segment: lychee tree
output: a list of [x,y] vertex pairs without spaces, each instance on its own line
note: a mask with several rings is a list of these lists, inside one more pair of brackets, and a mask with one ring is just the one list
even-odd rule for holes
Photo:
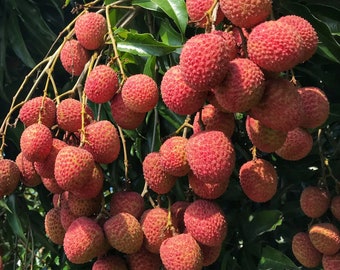
[[112,269],[188,269],[340,269],[340,171],[339,152],[340,118],[339,72],[340,62],[340,5],[337,1],[204,0],[148,0],[44,1],[4,0],[1,6],[0,87],[1,104],[0,147],[0,269]]

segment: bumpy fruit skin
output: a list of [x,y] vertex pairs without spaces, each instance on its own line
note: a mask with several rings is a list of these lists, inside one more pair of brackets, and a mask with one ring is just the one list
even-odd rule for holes
[[146,113],[140,113],[129,109],[123,101],[121,93],[116,93],[111,101],[111,110],[113,118],[117,125],[124,129],[131,130],[135,129],[141,125],[144,120]]
[[119,213],[124,212],[128,213],[134,216],[135,218],[139,219],[144,211],[145,209],[144,200],[140,193],[133,191],[118,191],[113,194],[111,198],[110,205],[110,215],[113,216]]
[[55,179],[56,178],[46,178],[42,177],[41,179],[44,186],[48,191],[54,194],[59,194],[63,192],[64,191],[57,183]]
[[294,28],[294,27],[282,22],[274,21],[266,21],[254,27],[249,35],[247,45],[249,58],[259,66],[267,71],[280,72],[291,69],[298,64],[302,52],[301,43],[301,37]]
[[264,22],[270,14],[272,10],[272,1],[270,0],[220,0],[220,7],[227,19],[231,21],[235,25],[242,28],[251,28],[260,23]]
[[208,266],[214,263],[218,258],[221,252],[222,246],[222,244],[215,246],[209,246],[201,244],[199,244],[199,245],[201,249],[203,258],[203,263],[202,261],[203,266]]
[[160,162],[161,157],[159,152],[150,152],[145,158],[142,164],[144,178],[149,187],[154,191],[159,194],[164,194],[170,191],[175,184],[177,177],[165,172],[161,165],[161,160]]
[[292,250],[293,254],[300,264],[304,266],[304,267],[311,268],[317,267],[321,263],[322,255],[313,245],[309,237],[308,233],[304,232],[298,232],[293,236],[292,241]]
[[141,247],[143,243],[143,232],[140,224],[136,218],[128,213],[118,213],[107,220],[104,224],[104,229],[105,235],[109,242],[112,247],[123,253],[128,254],[132,254],[138,251]]
[[111,100],[116,92],[118,91],[119,87],[119,82],[117,73],[110,67],[105,65],[99,65],[94,67],[88,76],[85,83],[84,89],[85,93],[89,100],[95,103],[105,103]]
[[287,137],[283,145],[277,150],[275,152],[277,155],[284,159],[294,161],[299,160],[305,157],[309,154],[312,149],[313,145],[313,138],[311,134],[307,131],[303,129],[298,127],[288,132]]
[[286,132],[294,129],[299,126],[303,115],[302,102],[295,86],[288,80],[281,78],[273,79],[266,80],[265,90],[260,102],[250,110],[249,115],[253,118],[260,121],[264,125],[275,130]]
[[[57,108],[57,121],[59,128],[63,129],[63,130],[71,132],[75,132],[81,129],[81,125],[82,117],[81,118],[82,105],[80,101],[72,98],[68,98],[61,101]],[[86,112],[84,116],[85,124],[86,125],[87,125],[92,122],[93,118],[93,112],[91,108],[87,106],[86,106],[85,110]]]
[[265,126],[259,121],[253,118],[248,115],[246,119],[246,129],[248,137],[255,147],[264,152],[269,153],[274,152],[282,146],[285,141],[287,136],[287,132],[278,131]]
[[60,53],[60,60],[62,65],[67,72],[73,76],[79,76],[82,72],[86,64],[89,60],[90,59],[90,55],[89,51],[82,46],[78,40],[72,39],[67,41],[66,41]]
[[[220,110],[212,104],[206,104],[203,108],[201,112],[201,119],[204,126],[204,130],[215,130],[222,131],[226,137],[231,138],[235,128],[235,121],[234,114],[226,112]],[[195,115],[193,123],[193,133],[197,133],[201,131],[200,120],[200,114],[198,111]]]
[[42,162],[46,159],[49,154],[51,150],[53,141],[52,136],[50,129],[46,126],[42,124],[35,123],[27,127],[23,132],[20,139],[20,145],[21,151],[23,155],[28,161],[33,162]]
[[221,244],[224,240],[227,234],[227,221],[225,216],[222,210],[219,205],[212,201],[199,199],[190,204],[185,211],[184,216],[184,221],[187,232],[191,234],[199,243],[209,246],[216,246]]
[[89,217],[93,215],[99,214],[100,211],[102,206],[103,194],[99,193],[96,197],[88,199],[82,199],[70,192],[68,195],[67,204],[70,210],[74,215],[79,217],[83,216],[87,216]]
[[92,267],[92,270],[106,270],[110,269],[121,270],[128,270],[125,260],[121,257],[117,255],[109,255],[107,256],[98,258],[94,263]]
[[[167,228],[168,222],[168,213],[166,209],[160,208],[153,208],[144,212],[140,220],[141,225],[144,235],[144,246],[149,252],[158,254],[160,250],[159,250],[162,243],[165,239],[172,237],[173,233],[172,228]],[[177,224],[173,217],[170,218],[172,223],[176,228]]]
[[286,15],[288,16],[283,16],[278,19],[279,22],[282,22],[290,25],[294,27],[294,29],[298,32],[301,37],[301,41],[302,53],[299,60],[300,63],[304,62],[312,57],[316,51],[318,46],[318,38],[317,33],[313,27],[308,21],[303,18],[299,16],[293,15]]
[[327,190],[314,186],[309,186],[305,188],[304,188],[300,196],[300,206],[302,210],[305,215],[311,218],[318,218],[322,216],[327,210],[329,208],[330,204],[331,201],[329,192]]
[[324,92],[320,89],[316,87],[305,87],[297,89],[302,101],[303,112],[304,111],[302,119],[300,126],[306,128],[315,128],[320,126],[325,123],[329,115],[330,107],[327,97]]
[[162,98],[166,106],[172,111],[176,113],[181,115],[185,115],[192,114],[198,111],[203,105],[207,96],[207,92],[203,91],[198,91],[187,84],[184,79],[179,65],[175,65],[166,71],[162,79],[160,89]]
[[87,262],[91,260],[97,256],[100,252],[105,244],[105,238],[104,233],[101,227],[93,220],[89,218],[85,217],[79,217],[71,224],[65,234],[63,245],[65,254],[68,259],[73,263],[78,264],[82,264]]
[[264,75],[260,68],[253,62],[246,58],[237,58],[229,62],[228,71],[222,83],[213,89],[217,101],[226,111],[233,112],[244,112],[249,110],[259,102],[263,94],[265,86],[265,82]]
[[78,218],[78,216],[74,215],[66,204],[66,207],[65,205],[61,207],[60,208],[60,220],[63,228],[64,228],[66,232],[67,230],[72,223],[72,222]]
[[167,139],[161,146],[159,150],[160,156],[160,163],[165,172],[175,176],[183,176],[188,173],[190,169],[186,156],[186,146],[188,141],[189,140],[181,136],[174,136]]
[[225,179],[230,177],[235,164],[235,152],[232,144],[229,138],[226,137],[223,132],[211,130],[213,131],[202,131],[191,136],[188,140],[186,151],[187,157],[191,170],[199,180],[203,182],[214,183],[222,181]]
[[56,244],[61,245],[63,244],[63,242],[65,234],[65,230],[62,225],[61,223],[60,212],[60,208],[52,208],[46,213],[44,222],[45,230],[46,234],[51,241]]
[[21,173],[21,180],[24,185],[30,187],[34,187],[40,184],[42,181],[40,176],[36,171],[34,167],[34,163],[29,161],[25,158],[21,152],[17,155],[15,162],[17,165]]
[[13,161],[9,159],[3,159],[0,159],[0,199],[1,199],[6,195],[8,195],[12,193],[17,187],[20,181],[21,174],[18,165]]
[[84,14],[77,18],[74,28],[77,39],[83,47],[89,50],[95,50],[104,44],[104,36],[107,31],[106,21],[104,17],[98,13],[90,12]]
[[330,208],[332,214],[339,222],[340,220],[340,196],[338,195],[336,196],[334,196],[331,201]]
[[225,41],[221,35],[210,33],[206,33],[204,34],[199,34],[192,37],[184,44],[180,57],[180,61],[179,63],[183,77],[189,86],[200,91],[207,91],[211,88],[221,83],[227,71],[227,66],[229,61],[228,56],[228,52]]
[[259,159],[249,161],[243,164],[240,169],[239,174],[240,184],[243,191],[249,199],[255,202],[266,202],[270,200],[275,194],[277,190],[278,178],[277,174],[275,169],[271,163],[263,159],[257,158]]
[[117,129],[110,121],[106,120],[102,120],[97,122],[94,122],[85,127],[86,141],[85,146],[84,144],[84,149],[88,150],[93,156],[95,161],[99,163],[103,163],[106,164],[111,163],[116,160],[119,154],[121,146],[120,145],[120,141]]
[[40,110],[42,107],[41,114],[41,123],[45,125],[50,128],[56,123],[56,106],[52,99],[48,97],[43,97],[39,96],[31,99],[26,102],[21,108],[19,112],[19,118],[23,123],[27,127],[35,123],[38,123]]
[[183,269],[192,270],[197,270],[202,269],[202,253],[200,247],[195,239],[188,232],[183,234],[179,234],[165,240],[162,244],[160,248],[160,255],[162,262],[166,269],[171,270]]
[[54,173],[57,184],[63,189],[69,191],[75,190],[85,185],[88,180],[92,177],[92,174],[95,164],[92,154],[86,150],[78,147],[72,146],[64,146],[59,152],[56,157],[55,164]]
[[136,74],[129,77],[125,82],[122,88],[122,97],[123,101],[128,108],[133,111],[141,113],[145,113],[151,110],[155,107],[157,103],[159,98],[159,94],[158,87],[155,81],[150,77],[144,74]]
[[323,255],[322,260],[322,265],[324,270],[335,270],[339,269],[340,265],[340,252],[339,252],[334,255]]
[[149,252],[143,245],[142,248],[137,252],[133,254],[129,254],[127,255],[127,259],[128,265],[130,270],[159,270],[161,266],[161,260],[159,254],[156,254]]
[[317,250],[326,255],[333,255],[337,253],[340,249],[340,236],[338,228],[333,224],[331,223],[320,223],[313,225],[309,230],[309,236],[312,243]]
[[186,209],[191,203],[187,201],[176,201],[171,205],[171,209],[170,209],[172,217],[173,216],[177,223],[178,231],[179,233],[183,233],[185,229],[184,220],[184,213]]

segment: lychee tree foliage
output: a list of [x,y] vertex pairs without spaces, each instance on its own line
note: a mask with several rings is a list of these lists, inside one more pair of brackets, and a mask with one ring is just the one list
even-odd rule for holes
[[[323,269],[339,269],[340,265],[330,263],[331,256],[339,256],[340,242],[339,180],[340,97],[338,84],[340,57],[339,34],[340,5],[335,1],[273,1],[268,14],[256,22],[250,20],[244,27],[230,10],[240,1],[226,1],[140,0],[128,1],[59,2],[51,1],[5,1],[2,5],[0,74],[1,112],[1,162],[14,161],[1,167],[0,184],[0,268],[11,269],[90,269],[105,253],[117,256],[114,265],[141,266],[132,255],[141,249],[144,236],[143,255],[151,250],[157,254],[147,260],[157,269],[161,263],[169,269],[202,269],[202,257],[216,256],[204,269]],[[318,39],[307,58],[299,53],[292,40],[300,40],[296,30],[281,23],[273,27],[267,23],[265,33],[272,33],[264,47],[279,61],[269,63],[258,55],[256,39],[261,35],[251,36],[252,31],[260,22],[281,20],[288,15],[296,15],[308,21],[317,34]],[[88,13],[99,15],[104,24],[101,30],[95,28],[95,18],[86,26],[76,26],[77,19]],[[284,36],[285,44],[292,43],[292,51],[288,58],[279,59],[286,45],[271,46],[275,36]],[[140,206],[137,198],[118,197],[121,190],[137,192],[142,195],[144,208],[135,210],[132,202]],[[77,222],[59,224],[66,210],[80,217]],[[264,108],[264,92],[270,93],[274,87],[277,94],[269,99],[270,114]],[[202,15],[192,14],[200,1],[208,3]],[[130,223],[135,234],[115,231],[125,223]],[[145,215],[140,218],[144,210],[162,207],[157,216]],[[228,43],[229,51],[213,54],[222,42]],[[64,196],[60,195],[64,190],[69,192],[67,209],[63,209]],[[83,32],[91,28],[100,38],[89,38]],[[152,224],[165,226],[159,235],[155,235]],[[119,208],[134,208],[130,214],[119,214]],[[173,209],[189,208],[182,217]],[[89,244],[85,253],[78,256],[77,250]],[[215,213],[213,224],[208,223],[209,212]],[[319,93],[316,100],[302,93]],[[323,233],[328,236],[326,244],[319,239]],[[308,110],[310,115],[302,121],[303,110]],[[251,90],[242,88],[241,83],[251,84]],[[242,70],[248,70],[252,77],[243,76]],[[307,102],[295,104],[297,96]],[[293,147],[281,148],[287,140]],[[201,61],[202,70],[195,70],[197,63]],[[166,87],[180,91],[166,93]],[[321,123],[309,124],[321,116]],[[36,108],[33,122],[27,122],[33,113]],[[191,264],[177,267],[174,262]],[[190,235],[183,234],[185,225]],[[194,45],[185,48],[188,40]],[[92,203],[83,203],[90,197]],[[172,154],[170,160],[163,157]]]

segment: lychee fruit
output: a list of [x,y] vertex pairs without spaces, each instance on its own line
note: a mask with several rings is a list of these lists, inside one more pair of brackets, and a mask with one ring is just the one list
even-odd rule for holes
[[339,221],[340,221],[340,196],[338,195],[334,196],[331,200],[330,209],[333,216]]
[[60,207],[60,220],[62,225],[66,232],[67,228],[68,229],[72,222],[78,218],[78,216],[74,215],[69,208],[70,207],[63,205],[65,206]]
[[264,125],[275,130],[286,132],[294,129],[300,125],[303,113],[302,106],[302,102],[296,87],[288,80],[281,78],[273,79],[266,80],[266,84],[264,93],[260,102],[250,110],[249,115],[253,118],[260,121]]
[[220,5],[221,9],[228,20],[233,24],[239,27],[244,28],[251,28],[260,23],[264,22],[268,18],[271,13],[272,9],[272,0],[239,0],[235,1],[229,0],[220,0]]
[[239,178],[241,187],[246,196],[251,200],[255,202],[266,202],[270,200],[276,194],[278,182],[278,176],[276,171],[272,164],[266,160],[258,158],[257,159],[248,161],[241,166],[239,173]]
[[110,269],[121,270],[128,270],[125,260],[120,256],[118,255],[110,255],[102,257],[101,257],[96,260],[92,266],[92,270],[106,270]]
[[33,162],[43,162],[47,157],[51,151],[53,139],[52,138],[52,134],[49,128],[43,124],[35,123],[25,128],[20,138],[20,145],[21,151],[23,155],[28,161]]
[[218,258],[221,252],[222,246],[222,244],[215,246],[209,246],[201,244],[199,244],[199,245],[201,249],[203,260],[202,264],[204,265],[202,266],[208,266],[214,263]]
[[183,233],[174,236],[163,241],[160,250],[160,255],[162,262],[166,269],[171,270],[183,269],[192,270],[197,270],[202,269],[202,253],[200,247],[196,241],[191,234],[187,233]]
[[161,156],[159,152],[150,152],[144,159],[142,165],[144,178],[148,186],[155,192],[159,194],[164,194],[170,191],[175,184],[177,177],[165,172],[161,165]]
[[119,213],[125,212],[130,214],[134,216],[135,218],[139,219],[144,211],[145,209],[144,200],[140,193],[133,191],[118,191],[113,194],[110,201],[110,215],[113,216]]
[[198,111],[203,105],[207,96],[207,92],[203,91],[198,91],[187,84],[182,76],[181,69],[179,65],[175,65],[166,71],[162,79],[160,89],[162,98],[165,104],[169,109],[177,114],[181,115],[185,115],[192,114]]
[[187,201],[177,201],[173,203],[170,208],[171,214],[173,216],[177,223],[178,232],[181,233],[183,233],[185,229],[184,220],[184,213],[186,209],[191,203]]
[[65,254],[68,259],[73,263],[78,264],[82,264],[90,261],[94,258],[98,256],[105,245],[105,238],[104,233],[101,227],[93,220],[87,217],[79,217],[70,225],[65,234],[63,245]]
[[310,239],[308,233],[304,232],[298,232],[293,236],[292,241],[292,250],[293,254],[299,263],[305,267],[309,268],[313,268],[318,266],[321,262],[322,257],[322,253],[321,253],[315,248]]
[[15,162],[17,165],[21,173],[21,180],[24,185],[30,187],[34,187],[38,185],[42,182],[42,180],[40,176],[37,172],[34,167],[34,163],[29,161],[23,156],[22,152],[20,152],[17,156]]
[[111,100],[116,92],[118,91],[119,87],[119,82],[117,73],[109,66],[105,65],[98,65],[92,69],[87,78],[85,82],[84,89],[86,95],[89,100],[93,102],[98,104],[107,102]]
[[293,26],[282,22],[270,20],[270,21],[263,22],[253,28],[248,37],[247,46],[249,59],[262,68],[269,71],[278,72],[282,72],[291,69],[297,65],[301,57],[302,49],[302,45],[301,37],[298,32]]
[[318,218],[320,217],[326,212],[330,205],[330,201],[331,201],[329,192],[325,189],[315,186],[309,186],[305,188],[304,188],[300,196],[300,206],[302,210],[305,215],[311,218]]
[[131,254],[127,254],[126,258],[127,258],[128,265],[130,270],[159,270],[162,264],[161,261],[159,254],[152,253],[147,250],[143,245],[142,247],[138,252]]
[[65,234],[65,230],[62,225],[61,223],[60,212],[60,208],[52,208],[46,213],[44,222],[45,230],[47,237],[54,243],[60,245],[62,245]]
[[311,134],[307,131],[303,129],[298,127],[288,132],[287,137],[283,145],[278,149],[274,152],[283,159],[294,161],[299,160],[305,157],[309,154],[312,149],[313,145],[313,138]]
[[324,270],[335,270],[339,269],[340,265],[340,252],[337,253],[333,255],[323,255],[322,258],[322,265]]
[[216,183],[230,177],[235,165],[235,152],[232,144],[229,138],[227,138],[223,132],[211,130],[212,131],[202,131],[191,136],[188,140],[186,151],[188,161],[193,174],[202,182]]
[[184,215],[184,221],[187,232],[191,234],[199,243],[209,246],[216,246],[221,244],[224,240],[227,234],[227,221],[225,216],[222,210],[218,204],[210,200],[206,200],[198,199],[190,204],[186,209]]
[[312,243],[317,250],[326,255],[333,255],[337,253],[340,249],[340,236],[338,228],[334,225],[335,224],[325,222],[323,223],[318,223],[313,225],[309,230],[309,236]]
[[106,120],[102,120],[100,121],[91,123],[85,127],[85,132],[86,142],[83,148],[87,150],[93,155],[95,162],[102,163],[106,164],[111,163],[116,160],[120,152],[120,141],[117,129],[110,121]]
[[42,177],[41,180],[45,188],[49,191],[54,194],[59,194],[63,192],[64,191],[57,183],[55,179],[56,178],[46,178]]
[[89,217],[93,215],[99,214],[100,211],[102,206],[103,194],[101,193],[96,196],[96,197],[88,199],[83,199],[78,197],[71,192],[70,192],[68,196],[67,203],[70,210],[74,215],[79,217],[82,216],[87,216]]
[[9,195],[13,192],[14,192],[20,182],[21,174],[20,170],[17,164],[13,161],[9,159],[5,159],[3,158],[1,159],[0,160],[0,198],[1,200],[4,196]]
[[83,47],[89,50],[95,50],[104,44],[104,37],[107,31],[107,27],[105,17],[98,13],[93,12],[89,12],[79,16],[76,20],[74,27],[75,34],[77,39]]
[[[43,124],[50,128],[56,123],[56,104],[48,97],[44,97],[40,96],[31,99],[24,103],[24,104],[20,109],[19,114],[19,118],[23,124],[27,127],[33,124],[38,122],[40,120],[42,124]],[[40,113],[40,118],[38,117]]]
[[66,41],[61,50],[60,55],[60,60],[62,65],[67,72],[73,76],[79,76],[82,72],[86,64],[89,60],[90,59],[90,55],[89,51],[82,46],[78,40],[72,39],[67,41]]
[[320,126],[325,123],[329,115],[330,110],[330,106],[327,97],[324,92],[320,89],[316,87],[304,87],[297,89],[300,96],[302,101],[303,112],[302,120],[299,126],[306,128],[316,128]]
[[229,62],[228,67],[228,72],[221,84],[213,89],[217,101],[224,110],[231,112],[246,112],[254,106],[259,103],[263,94],[265,86],[265,80],[264,75],[260,68],[252,61],[246,58],[236,58]]

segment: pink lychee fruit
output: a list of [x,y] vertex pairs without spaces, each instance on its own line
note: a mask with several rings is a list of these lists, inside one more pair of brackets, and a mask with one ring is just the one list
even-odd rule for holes
[[21,174],[20,170],[17,164],[13,161],[9,159],[2,158],[1,160],[0,158],[0,198],[1,200],[4,196],[9,195],[13,192],[14,192],[20,182]]
[[147,250],[143,245],[142,247],[138,252],[131,254],[127,254],[127,259],[128,265],[130,270],[147,270],[145,269],[152,270],[159,270],[162,264],[161,261],[159,254],[152,253]]
[[305,215],[311,218],[318,218],[325,214],[329,207],[331,201],[329,192],[326,189],[315,186],[309,186],[305,188],[304,188],[300,196],[300,205],[301,209]]
[[34,187],[38,185],[42,182],[42,180],[40,176],[37,172],[34,167],[34,163],[29,161],[23,156],[22,152],[20,152],[17,156],[15,162],[17,165],[21,173],[21,180],[24,185],[30,187]]
[[106,270],[110,269],[121,270],[128,270],[125,260],[120,256],[118,255],[108,255],[103,257],[97,258],[97,259],[92,266],[92,270]]
[[324,270],[335,270],[339,269],[340,265],[340,252],[337,253],[333,255],[323,255],[322,258],[322,265]]
[[327,222],[323,222],[325,223],[317,223],[311,226],[309,230],[309,237],[312,243],[317,250],[322,253],[326,255],[333,255],[337,253],[340,249],[340,234],[338,229],[334,224]]
[[46,213],[44,222],[45,230],[47,237],[54,243],[60,245],[64,244],[63,243],[64,238],[65,234],[65,230],[62,225],[61,223],[60,214],[60,208],[52,208]]
[[113,194],[110,201],[110,215],[113,216],[119,213],[125,212],[130,214],[134,216],[135,218],[139,219],[144,211],[145,209],[144,200],[140,193],[133,191],[118,191]]

